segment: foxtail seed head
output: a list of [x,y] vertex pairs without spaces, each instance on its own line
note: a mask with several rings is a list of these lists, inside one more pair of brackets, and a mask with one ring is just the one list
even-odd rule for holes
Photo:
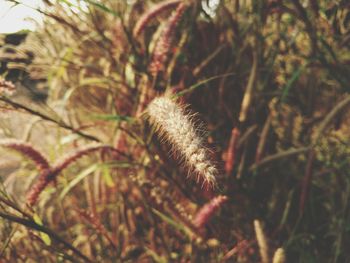
[[202,138],[198,136],[196,129],[188,114],[186,114],[181,106],[172,101],[169,97],[163,96],[154,99],[148,106],[147,111],[150,120],[156,127],[159,134],[165,137],[179,154],[184,157],[186,164],[197,173],[198,179],[201,178],[204,184],[213,187],[216,183],[216,178],[218,171],[210,160],[208,151],[204,146]]
[[160,72],[165,71],[165,66],[174,43],[176,30],[180,21],[182,18],[184,13],[188,7],[188,5],[182,2],[177,7],[177,8],[167,22],[164,27],[154,48],[151,62],[149,66],[150,71],[154,77]]
[[193,224],[199,229],[203,228],[209,221],[222,205],[224,203],[227,201],[227,197],[222,195],[219,195],[211,200],[200,209],[195,217]]
[[151,20],[159,14],[164,11],[178,5],[181,1],[179,0],[167,0],[169,1],[164,1],[159,3],[154,6],[149,10],[143,14],[137,22],[134,28],[133,32],[133,36],[136,37],[142,33],[142,32]]
[[41,171],[47,170],[50,166],[47,160],[44,156],[39,150],[35,149],[35,147],[29,143],[23,141],[12,139],[4,139],[0,141],[0,146],[8,148],[16,151],[20,153],[30,159],[34,162],[38,170]]

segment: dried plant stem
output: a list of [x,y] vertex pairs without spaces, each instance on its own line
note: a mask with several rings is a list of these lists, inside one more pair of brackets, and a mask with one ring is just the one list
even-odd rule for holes
[[232,172],[235,164],[238,141],[240,134],[240,132],[238,128],[236,127],[232,129],[228,148],[227,153],[225,165],[225,170],[228,175],[230,175]]
[[194,77],[197,77],[208,64],[228,45],[225,44],[223,44],[219,46],[206,58],[195,68],[193,69],[192,73]]
[[198,136],[196,129],[189,115],[184,113],[183,107],[177,104],[167,97],[158,97],[151,102],[148,106],[147,111],[150,120],[155,126],[160,134],[170,142],[174,149],[176,149],[180,156],[183,156],[188,167],[192,168],[198,174],[198,179],[202,179],[203,183],[212,187],[216,184],[216,176],[218,172],[216,168],[210,160],[208,150],[204,147],[204,143],[202,138]]
[[275,252],[272,263],[285,263],[286,259],[285,257],[285,253],[283,248],[278,248]]
[[246,144],[245,143],[244,148],[241,158],[238,168],[236,176],[237,179],[240,179],[242,176],[244,169],[246,161],[248,150],[248,144]]
[[259,220],[254,220],[254,227],[256,235],[257,242],[259,247],[260,254],[262,262],[263,263],[269,263],[270,261],[268,249],[268,245],[267,240],[263,231],[261,224]]
[[267,136],[270,128],[271,120],[271,115],[269,115],[266,121],[262,130],[259,142],[257,147],[255,159],[255,163],[257,163],[257,165],[260,161],[265,147]]
[[333,108],[324,119],[318,128],[316,132],[316,134],[313,141],[313,145],[317,145],[322,135],[326,128],[333,119],[334,121],[335,116],[340,112],[346,107],[350,104],[350,95],[348,95]]
[[258,127],[256,124],[251,126],[240,136],[237,147],[238,149],[242,147],[246,142],[254,133],[257,129]]
[[302,215],[304,211],[305,205],[309,190],[313,172],[313,165],[315,157],[315,152],[314,150],[310,150],[308,156],[307,163],[305,171],[305,174],[302,182],[300,198],[299,209],[299,213],[300,217]]
[[81,209],[77,209],[76,211],[78,212],[81,217],[82,217],[92,225],[96,230],[98,232],[107,239],[110,244],[115,248],[117,248],[117,241],[111,236],[110,236],[108,232],[104,226],[101,222],[99,218],[92,213],[90,213]]
[[300,147],[302,148],[292,149],[284,151],[268,156],[263,159],[257,164],[253,164],[249,169],[251,171],[255,170],[260,167],[269,163],[275,161],[279,159],[288,157],[306,152],[311,148],[309,147]]
[[143,75],[140,81],[139,88],[139,100],[138,105],[136,111],[136,117],[137,117],[141,116],[147,106],[152,99],[156,96],[156,92],[155,89],[150,88],[149,79],[147,75]]
[[258,70],[258,55],[256,51],[254,51],[253,54],[253,63],[251,71],[246,89],[242,102],[241,109],[239,117],[239,121],[242,123],[246,121],[248,111],[250,106],[253,94],[254,87],[256,82]]

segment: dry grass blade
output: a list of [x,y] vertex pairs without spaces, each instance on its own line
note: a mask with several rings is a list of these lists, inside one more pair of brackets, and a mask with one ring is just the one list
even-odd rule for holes
[[261,224],[259,220],[254,220],[254,226],[256,237],[258,244],[262,263],[268,263],[270,262],[269,251],[267,240],[263,230]]
[[248,112],[251,102],[253,94],[254,87],[256,84],[257,75],[258,71],[258,56],[257,51],[253,51],[253,63],[251,71],[246,89],[244,95],[242,102],[241,109],[239,117],[239,121],[242,123],[246,121],[247,116]]

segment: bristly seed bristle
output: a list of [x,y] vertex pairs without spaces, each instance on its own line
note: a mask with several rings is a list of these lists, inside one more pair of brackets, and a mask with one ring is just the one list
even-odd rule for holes
[[151,122],[156,126],[158,133],[169,141],[173,148],[177,151],[179,155],[184,157],[185,162],[187,166],[194,170],[200,179],[208,186],[213,187],[216,185],[216,178],[218,171],[210,159],[208,150],[204,146],[203,139],[198,134],[189,114],[185,114],[183,107],[172,101],[169,97],[164,96],[156,98],[148,105],[147,112]]

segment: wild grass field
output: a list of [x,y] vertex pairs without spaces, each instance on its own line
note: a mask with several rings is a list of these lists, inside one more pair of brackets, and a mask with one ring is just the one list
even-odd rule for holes
[[[0,262],[260,262],[264,263],[307,262],[350,262],[350,82],[350,3],[345,0],[333,1],[319,0],[163,0],[43,0],[45,7],[40,10],[45,19],[35,32],[28,33],[23,43],[17,46],[0,41],[0,62],[6,63],[8,69],[0,79]],[[10,78],[11,69],[25,72],[23,80]],[[33,80],[31,88],[23,84],[25,79]],[[26,1],[8,0],[16,5]]]

